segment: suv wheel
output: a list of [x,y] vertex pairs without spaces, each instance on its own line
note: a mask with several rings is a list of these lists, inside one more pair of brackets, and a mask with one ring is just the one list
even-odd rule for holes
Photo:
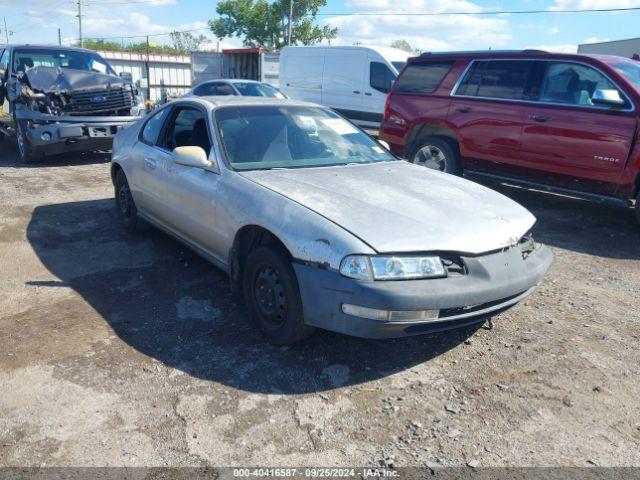
[[22,163],[29,163],[37,161],[42,158],[42,154],[31,145],[24,131],[25,127],[23,123],[16,120],[14,122],[19,158]]
[[251,252],[247,258],[243,273],[243,291],[246,304],[253,322],[264,336],[272,343],[278,345],[292,344],[308,337],[313,333],[314,328],[304,323],[302,305],[296,276],[290,261],[281,249],[270,246],[260,246]]
[[409,157],[409,161],[414,164],[456,175],[461,174],[460,160],[457,152],[448,141],[440,137],[427,137],[418,142]]
[[635,213],[637,222],[640,226],[640,190],[636,198],[635,207]]

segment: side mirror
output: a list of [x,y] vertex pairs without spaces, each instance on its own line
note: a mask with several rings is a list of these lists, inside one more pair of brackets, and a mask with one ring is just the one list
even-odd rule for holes
[[625,105],[625,102],[620,95],[619,91],[614,89],[597,89],[592,96],[591,100],[594,105],[601,105],[615,107],[620,107]]
[[206,152],[200,146],[182,146],[174,148],[172,156],[174,163],[185,166],[205,169],[209,168],[213,165],[211,161],[209,161]]

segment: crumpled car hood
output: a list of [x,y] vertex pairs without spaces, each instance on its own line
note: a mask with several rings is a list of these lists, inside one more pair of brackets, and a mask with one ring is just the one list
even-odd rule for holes
[[535,224],[535,217],[519,204],[492,190],[467,180],[414,165],[402,161],[373,164],[315,168],[260,170],[239,173],[244,177],[292,200],[327,218],[359,238],[380,253],[444,251],[472,254],[479,254],[513,245]]
[[122,85],[126,82],[120,77],[94,72],[53,67],[38,66],[28,70],[24,74],[31,88],[36,91],[49,92],[54,92],[97,88]]

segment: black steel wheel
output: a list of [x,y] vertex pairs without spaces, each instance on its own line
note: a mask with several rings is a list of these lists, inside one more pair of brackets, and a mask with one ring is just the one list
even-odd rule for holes
[[314,328],[304,324],[303,310],[296,276],[288,256],[279,248],[275,246],[259,246],[250,253],[246,260],[243,272],[243,291],[246,304],[253,322],[267,340],[278,345],[292,344],[306,338],[313,333]]
[[137,209],[130,190],[124,171],[120,170],[116,173],[115,190],[115,201],[119,217],[126,231],[130,233],[134,233],[140,230],[141,221],[138,217]]

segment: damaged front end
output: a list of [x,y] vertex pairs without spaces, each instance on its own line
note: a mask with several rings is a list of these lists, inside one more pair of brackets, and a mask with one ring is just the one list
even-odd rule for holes
[[31,146],[41,150],[45,153],[61,153],[72,150],[98,150],[111,148],[112,139],[119,130],[139,117],[145,111],[142,98],[136,86],[126,82],[117,76],[92,72],[40,66],[29,70],[12,79],[13,87],[9,89],[9,100],[13,105],[14,116],[19,128]]

